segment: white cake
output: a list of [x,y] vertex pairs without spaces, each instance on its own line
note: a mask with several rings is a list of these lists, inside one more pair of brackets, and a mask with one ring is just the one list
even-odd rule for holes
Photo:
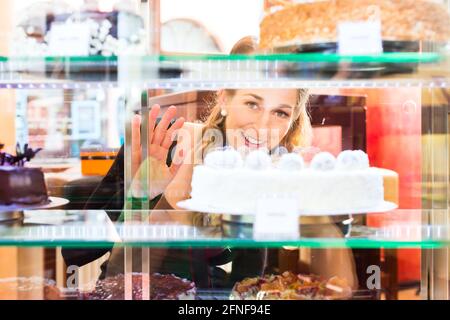
[[307,167],[300,155],[291,153],[282,155],[278,161],[273,161],[269,155],[262,151],[255,151],[249,154],[244,160],[238,152],[233,149],[210,152],[206,157],[203,165],[199,165],[194,168],[192,182],[191,201],[209,208],[214,208],[223,213],[239,211],[249,213],[256,213],[258,200],[264,197],[272,197],[276,198],[293,197],[298,200],[299,211],[311,213],[346,212],[346,210],[353,212],[379,206],[384,202],[383,176],[387,170],[370,167],[367,155],[361,151],[344,151],[336,158],[329,153],[323,152],[316,155]]

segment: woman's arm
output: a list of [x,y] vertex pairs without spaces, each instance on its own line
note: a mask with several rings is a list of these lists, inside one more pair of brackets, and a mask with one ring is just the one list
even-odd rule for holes
[[[358,288],[358,279],[357,279],[355,263],[352,251],[350,248],[312,248],[310,251],[310,272],[328,278],[335,276],[345,279],[349,285],[355,290]],[[329,223],[331,224],[323,225],[322,228],[313,236],[318,237],[333,237],[340,238],[345,237],[335,224]]]
[[194,214],[183,210],[183,214],[177,214],[172,211],[174,209],[180,209],[177,205],[178,202],[190,198],[191,183],[193,168],[200,157],[196,156],[195,152],[200,150],[201,134],[203,126],[201,124],[185,123],[183,130],[180,130],[180,134],[174,155],[174,164],[179,166],[174,177],[169,183],[164,191],[163,195],[154,208],[156,210],[169,210],[164,212],[152,213],[154,219],[157,215],[159,219],[163,215],[162,220],[180,223],[187,225],[192,225]]

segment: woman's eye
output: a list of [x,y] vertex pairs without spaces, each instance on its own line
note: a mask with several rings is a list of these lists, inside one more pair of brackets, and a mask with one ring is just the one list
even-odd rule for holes
[[281,118],[289,118],[290,116],[289,114],[283,111],[277,111],[275,112],[276,116],[277,116]]
[[247,102],[245,103],[250,109],[254,110],[258,108],[258,107],[257,103],[253,102]]

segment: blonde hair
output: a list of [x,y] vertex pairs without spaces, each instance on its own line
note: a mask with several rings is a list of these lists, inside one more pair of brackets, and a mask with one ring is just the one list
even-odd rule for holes
[[[312,136],[312,128],[309,116],[307,110],[307,104],[309,96],[308,89],[298,89],[297,103],[294,108],[293,115],[293,120],[288,131],[280,142],[279,147],[285,147],[290,153],[296,147],[306,147],[311,144]],[[204,156],[210,147],[216,144],[215,136],[209,136],[208,132],[211,130],[219,130],[224,138],[225,136],[226,128],[225,124],[226,116],[222,115],[221,108],[218,102],[218,96],[216,92],[210,99],[210,110],[209,115],[204,122],[204,126],[202,130],[202,155]],[[230,54],[251,54],[257,52],[258,47],[256,38],[252,37],[245,37],[236,43]],[[236,94],[236,89],[225,89],[224,92],[227,98],[231,98]]]

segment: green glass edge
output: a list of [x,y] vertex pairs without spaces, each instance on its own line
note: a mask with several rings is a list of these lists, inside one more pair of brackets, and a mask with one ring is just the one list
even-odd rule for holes
[[383,63],[426,63],[438,62],[442,59],[442,55],[438,53],[427,53],[404,52],[400,53],[385,53],[374,55],[346,55],[332,54],[312,53],[290,54],[249,55],[209,55],[187,56],[160,56],[159,60],[162,61],[223,61],[276,61],[299,62],[326,62],[330,63],[337,62],[370,63],[380,62]]
[[114,56],[110,57],[98,56],[71,56],[67,57],[45,57],[45,61],[48,62],[58,62],[62,61],[67,62],[79,63],[86,62],[84,63],[97,62],[117,62],[118,58]]
[[[121,57],[113,56],[109,57],[99,56],[78,56],[56,57],[47,56],[45,57],[13,57],[14,61],[39,61],[43,59],[46,62],[87,63],[97,62],[116,62],[120,59],[132,59],[130,60],[142,59],[143,62],[148,61],[173,62],[182,61],[266,61],[307,62],[321,62],[334,63],[341,62],[364,63],[429,63],[438,62],[443,58],[443,54],[437,53],[398,52],[400,53],[386,53],[370,55],[345,55],[333,54],[311,53],[289,54],[246,55],[221,55],[217,54],[205,55],[160,55],[138,56]],[[13,58],[11,57],[0,56],[0,62],[7,62]]]
[[176,248],[205,248],[226,247],[249,248],[265,247],[276,248],[285,246],[298,247],[321,248],[365,248],[369,249],[388,248],[417,248],[430,249],[441,248],[449,246],[450,242],[434,241],[380,241],[363,239],[331,240],[327,239],[279,241],[232,240],[203,239],[203,240],[186,241],[148,242],[134,242],[116,243],[105,241],[72,241],[68,240],[46,241],[38,241],[0,240],[0,246],[29,247],[73,247],[98,248],[115,246],[120,247],[153,247]]
[[5,63],[9,61],[20,62],[38,61],[53,62],[59,62],[80,63],[85,62],[83,63],[100,62],[117,62],[119,57],[89,56],[68,56],[64,57],[48,56],[39,57],[29,56],[19,56],[15,57],[5,56],[0,56],[0,61]]

